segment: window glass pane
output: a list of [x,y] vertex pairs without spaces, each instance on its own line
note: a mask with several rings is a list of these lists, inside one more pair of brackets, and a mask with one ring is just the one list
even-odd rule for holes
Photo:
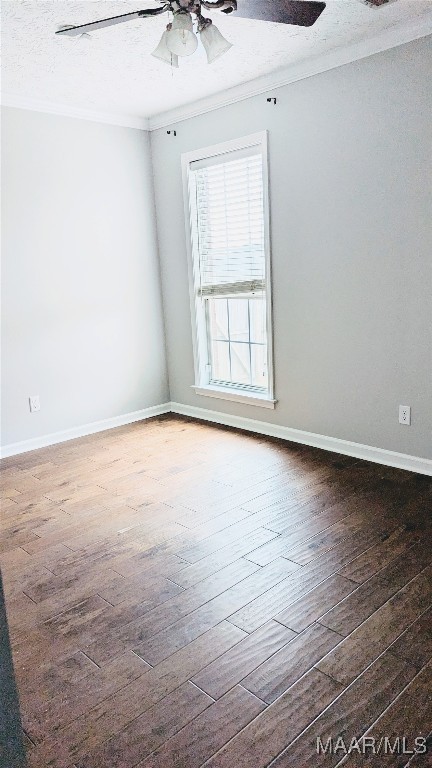
[[187,182],[190,191],[191,231],[194,265],[194,280],[193,289],[196,297],[199,377],[202,382],[213,382],[239,389],[268,391],[267,357],[271,340],[267,338],[267,305],[270,286],[266,272],[266,203],[265,175],[263,171],[265,151],[259,141],[239,150],[223,149],[220,154],[208,151],[201,159],[190,161]]
[[231,355],[231,372],[232,380],[234,383],[250,385],[250,348],[249,344],[235,342],[230,343]]
[[227,303],[227,299],[208,299],[208,313],[210,326],[209,330],[211,339],[228,340],[228,324]]
[[230,339],[233,341],[240,341],[249,342],[249,323],[248,298],[228,299],[229,319],[229,327]]
[[212,379],[226,381],[230,381],[231,377],[230,372],[230,359],[229,342],[211,340],[211,365],[212,371],[211,375]]
[[250,300],[250,314],[251,336],[251,342],[266,344],[266,302],[264,298],[255,298]]
[[251,344],[251,359],[252,379],[252,383],[254,386],[268,388],[267,352],[267,345],[259,345]]

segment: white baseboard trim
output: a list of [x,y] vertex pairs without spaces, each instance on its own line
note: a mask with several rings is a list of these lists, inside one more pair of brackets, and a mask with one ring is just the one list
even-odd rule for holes
[[170,409],[173,413],[241,429],[306,445],[392,467],[432,476],[432,460],[391,451],[340,439],[251,419],[222,413],[197,407],[171,402]]
[[0,453],[1,458],[5,458],[68,441],[172,412],[173,413],[244,430],[289,441],[307,445],[329,451],[346,455],[384,465],[432,476],[432,460],[391,451],[292,428],[201,408],[173,402],[168,402],[163,404],[69,429],[3,446]]
[[170,403],[165,403],[118,416],[98,421],[77,427],[6,445],[1,448],[1,458],[5,458],[42,448],[111,429],[147,419],[164,414],[169,413],[171,409]]

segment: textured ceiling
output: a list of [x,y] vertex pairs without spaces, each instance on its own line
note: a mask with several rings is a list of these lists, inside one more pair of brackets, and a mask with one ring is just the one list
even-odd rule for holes
[[61,24],[79,24],[148,7],[158,7],[156,0],[89,0],[82,2],[55,0],[6,0],[2,5],[2,45],[3,51],[2,84],[4,91],[22,99],[30,98],[76,108],[147,117],[197,100],[258,77],[348,45],[366,40],[394,27],[418,21],[432,12],[432,0],[400,0],[378,9],[371,9],[356,0],[327,0],[327,8],[313,27],[305,28],[229,17],[217,12],[210,13],[222,32],[235,45],[224,57],[208,67],[201,47],[195,55],[181,61],[180,70],[174,70],[149,55],[157,44],[164,28],[166,15],[134,21],[95,32],[89,42],[54,36],[54,32]]

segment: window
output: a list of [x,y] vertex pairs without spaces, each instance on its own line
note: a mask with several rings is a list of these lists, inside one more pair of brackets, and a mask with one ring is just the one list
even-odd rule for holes
[[195,365],[195,390],[201,394],[250,402],[274,408],[272,359],[267,160],[267,136],[265,132],[236,141],[183,155],[183,163],[193,322]]

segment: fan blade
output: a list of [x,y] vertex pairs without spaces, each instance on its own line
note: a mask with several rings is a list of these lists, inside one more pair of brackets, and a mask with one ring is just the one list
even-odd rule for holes
[[135,19],[158,15],[166,11],[170,7],[166,4],[160,8],[148,9],[134,12],[89,23],[82,25],[60,29],[55,34],[60,35],[74,36],[93,31],[128,21]]
[[312,26],[319,17],[326,6],[325,2],[319,2],[304,0],[237,0],[237,10],[232,12],[231,17],[239,16],[237,17],[303,26]]

